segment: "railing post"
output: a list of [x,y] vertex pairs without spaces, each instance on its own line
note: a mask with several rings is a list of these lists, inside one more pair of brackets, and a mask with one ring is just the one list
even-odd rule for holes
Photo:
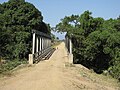
[[32,43],[33,41],[32,50],[32,54],[36,53],[35,52],[35,33],[33,33],[33,39]]
[[68,56],[70,64],[71,63],[73,63],[73,59],[72,48],[72,44],[71,37],[70,39],[67,35],[65,38],[65,42],[66,48],[68,52]]
[[48,47],[47,38],[46,39],[46,49]]
[[48,48],[49,46],[49,38],[48,40]]
[[[44,41],[42,36],[42,49],[40,50],[43,50]],[[43,51],[42,52],[43,54]]]
[[29,54],[29,64],[33,64],[33,54]]
[[72,54],[72,43],[70,38],[69,40],[69,46],[70,54]]
[[33,64],[33,62],[34,56],[33,58],[35,51],[35,36],[36,38],[35,33],[33,33],[33,37],[32,44],[32,54],[29,54],[29,64]]
[[72,48],[72,43],[70,38],[69,40],[69,59],[70,63],[73,63],[73,59]]
[[35,38],[37,39],[36,46],[36,52],[38,52],[38,47],[39,43],[38,40],[38,36]]
[[40,46],[40,52],[41,50],[41,45],[42,47],[41,42],[41,36],[40,39],[39,44],[40,42],[39,46],[40,44],[39,48]]
[[44,49],[46,49],[46,38],[44,38]]

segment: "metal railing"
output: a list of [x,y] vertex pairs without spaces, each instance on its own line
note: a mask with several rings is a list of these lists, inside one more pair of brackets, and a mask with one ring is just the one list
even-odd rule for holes
[[53,50],[55,49],[51,48],[51,36],[42,32],[36,30],[32,30],[33,37],[32,44],[33,42],[32,47],[32,54],[29,54],[29,64],[33,64],[34,62],[42,60],[47,54]]

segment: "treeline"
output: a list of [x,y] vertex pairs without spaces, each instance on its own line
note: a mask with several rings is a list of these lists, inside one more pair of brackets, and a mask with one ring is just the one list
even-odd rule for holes
[[41,13],[38,9],[35,8],[35,6],[27,2],[24,1],[26,0],[9,0],[9,1],[2,4],[0,4],[0,58],[7,60],[24,60],[28,59],[28,54],[32,53],[31,52],[32,44],[32,39],[31,30],[34,29],[45,33],[50,35],[51,33],[50,29],[50,25],[43,22],[43,17]]
[[62,18],[60,23],[56,25],[56,30],[59,32],[67,32],[67,36],[72,39],[73,47],[74,63],[77,63],[82,64],[90,69],[92,69],[96,72],[98,73],[102,73],[105,70],[107,70],[107,73],[120,80],[120,17],[116,18],[118,19],[114,19],[104,20],[104,19],[100,17],[96,18],[92,17],[92,13],[88,11],[86,11],[82,14],[80,15],[76,15],[66,16],[63,20]]

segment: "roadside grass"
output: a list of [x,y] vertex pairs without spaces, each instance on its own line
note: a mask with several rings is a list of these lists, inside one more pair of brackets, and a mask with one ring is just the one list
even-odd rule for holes
[[77,71],[77,72],[79,75],[80,76],[88,81],[88,82],[98,84],[104,86],[114,87],[117,89],[115,90],[120,90],[120,82],[116,79],[111,76],[111,75],[97,74],[92,70],[86,69],[84,66],[80,65],[76,64],[78,65],[74,64],[72,64],[67,62],[66,64],[65,62],[65,67],[68,68],[70,68],[72,70]]
[[8,61],[5,63],[4,64],[0,64],[0,77],[9,76],[11,76],[14,69],[19,66],[23,64],[27,64],[27,61],[23,60],[24,61],[15,60],[11,60],[13,61]]
[[65,62],[65,67],[75,67],[75,65],[71,63]]

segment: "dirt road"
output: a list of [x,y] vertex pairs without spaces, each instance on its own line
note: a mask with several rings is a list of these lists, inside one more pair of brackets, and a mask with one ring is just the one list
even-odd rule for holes
[[18,72],[18,73],[11,77],[6,79],[2,79],[0,82],[0,90],[82,90],[116,90],[119,88],[115,86],[117,85],[115,84],[114,86],[113,83],[109,83],[108,80],[107,80],[103,82],[100,78],[98,81],[99,76],[95,77],[93,76],[97,74],[93,74],[88,70],[81,66],[78,66],[80,67],[68,63],[68,61],[67,52],[66,52],[64,43],[61,43],[58,47],[58,48],[54,53],[50,59],[45,61],[42,61],[36,65],[35,66],[26,68]]

